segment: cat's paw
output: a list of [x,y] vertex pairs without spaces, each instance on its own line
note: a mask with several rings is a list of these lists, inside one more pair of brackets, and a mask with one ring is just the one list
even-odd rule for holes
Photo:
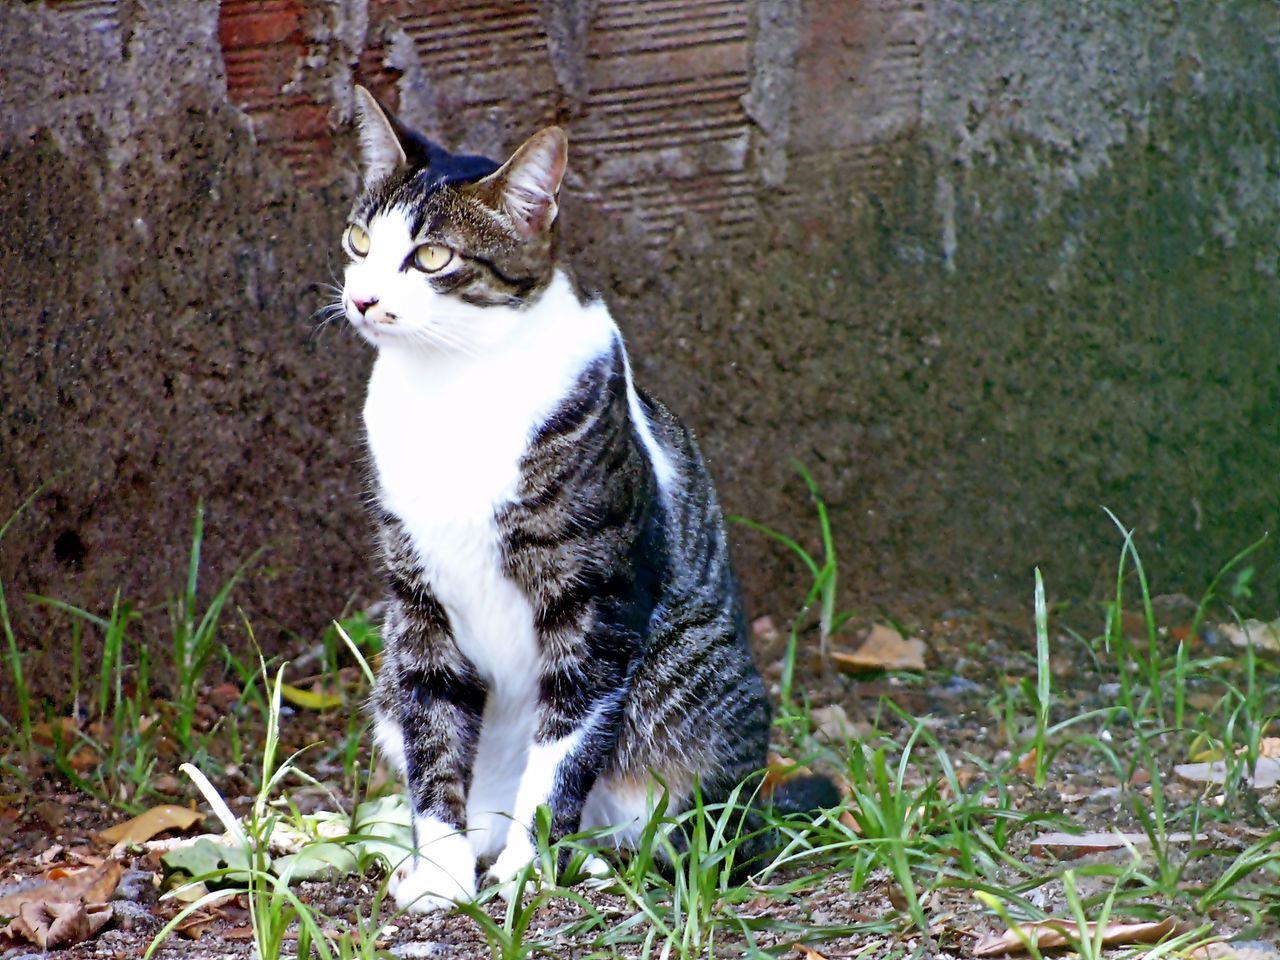
[[[535,852],[526,832],[513,830],[503,851],[489,868],[488,873],[490,879],[499,884],[499,894],[508,901],[517,893],[517,882],[521,873],[534,859]],[[538,878],[540,873],[535,863],[533,877]]]
[[[554,885],[551,880],[543,876],[540,862],[535,861],[532,846],[525,847],[517,844],[510,844],[488,870],[488,877],[499,885],[498,892],[503,899],[509,901],[518,891],[521,873],[528,864],[534,863],[529,878],[538,889]],[[614,882],[613,870],[606,861],[596,855],[588,855],[579,867],[581,882],[593,889],[604,889],[612,886]]]
[[592,889],[606,889],[614,884],[614,871],[608,862],[592,853],[586,857],[581,866],[581,871],[585,876],[583,882],[586,886]]
[[469,901],[475,898],[475,861],[468,848],[465,856],[448,856],[456,852],[437,849],[440,845],[435,844],[429,854],[410,857],[395,870],[388,885],[388,890],[399,909],[411,913],[423,913],[451,909],[456,903]]

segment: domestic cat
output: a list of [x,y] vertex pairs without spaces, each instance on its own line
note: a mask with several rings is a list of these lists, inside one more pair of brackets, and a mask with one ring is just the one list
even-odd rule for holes
[[374,695],[376,741],[405,778],[413,813],[415,851],[392,877],[396,904],[420,913],[475,896],[477,862],[497,881],[509,880],[534,857],[530,826],[540,803],[551,809],[553,838],[609,825],[619,846],[637,839],[665,790],[669,813],[684,809],[697,786],[712,804],[765,764],[772,712],[748,649],[743,613],[716,494],[692,436],[665,407],[635,386],[622,336],[603,301],[581,296],[557,256],[557,199],[567,162],[567,136],[555,126],[535,134],[501,166],[484,158],[454,156],[407,130],[362,88],[356,90],[365,190],[353,207],[343,242],[349,258],[342,301],[348,321],[378,351],[363,412],[373,470],[371,499],[389,592],[382,663]]

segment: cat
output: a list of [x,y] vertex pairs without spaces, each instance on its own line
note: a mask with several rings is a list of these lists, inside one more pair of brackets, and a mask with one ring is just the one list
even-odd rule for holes
[[667,408],[635,386],[624,341],[603,300],[582,296],[558,256],[558,196],[567,165],[567,136],[554,126],[534,134],[502,166],[483,157],[455,156],[407,129],[361,87],[355,98],[366,189],[354,204],[342,243],[348,256],[342,302],[348,322],[377,350],[363,413],[372,466],[371,501],[389,593],[383,628],[384,654],[373,697],[376,743],[404,777],[413,815],[414,852],[395,870],[389,887],[399,908],[422,913],[475,897],[478,863],[498,882],[508,882],[535,857],[530,825],[540,804],[550,806],[552,838],[607,826],[619,847],[635,843],[665,792],[668,814],[687,807],[696,788],[712,804],[765,765],[772,712],[751,655],[720,507],[693,436]]

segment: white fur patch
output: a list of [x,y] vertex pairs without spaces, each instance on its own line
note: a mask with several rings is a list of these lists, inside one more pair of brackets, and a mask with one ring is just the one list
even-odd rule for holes
[[626,381],[629,410],[637,431],[648,454],[660,491],[665,495],[669,495],[676,477],[676,469],[666,451],[660,446],[655,437],[649,420],[645,413],[634,385],[628,357],[626,364]]
[[399,908],[410,912],[421,913],[452,907],[456,902],[475,899],[475,857],[464,835],[433,817],[417,817],[414,823],[416,853],[394,870],[388,889]]
[[[643,784],[620,784],[601,779],[592,789],[583,808],[582,827],[584,831],[607,827],[612,828],[609,832],[600,836],[600,842],[610,843],[617,847],[634,847],[652,818],[663,788],[653,780]],[[669,810],[670,815],[679,811]]]
[[393,719],[378,713],[374,719],[374,741],[381,755],[394,770],[403,776],[406,769],[403,735],[399,723]]
[[505,847],[489,872],[500,881],[508,881],[534,857],[530,833],[537,807],[548,802],[555,783],[555,774],[563,759],[575,749],[581,738],[581,732],[577,732],[550,744],[535,744],[529,749],[527,763],[520,781],[507,831]]

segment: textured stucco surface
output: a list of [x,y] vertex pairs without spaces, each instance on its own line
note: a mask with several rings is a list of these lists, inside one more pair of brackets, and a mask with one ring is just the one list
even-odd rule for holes
[[[269,647],[288,630],[310,636],[351,598],[363,603],[377,592],[359,494],[362,472],[358,412],[369,354],[351,335],[312,320],[341,264],[336,238],[355,184],[346,119],[355,71],[411,118],[457,146],[500,153],[543,120],[566,122],[577,145],[564,222],[578,268],[604,291],[632,341],[638,375],[695,425],[728,508],[815,543],[813,514],[789,461],[808,465],[831,503],[849,602],[898,614],[978,604],[1025,607],[1035,564],[1058,595],[1081,596],[1104,587],[1119,547],[1103,505],[1131,524],[1159,589],[1197,591],[1234,551],[1276,524],[1280,484],[1280,7],[1261,3],[853,2],[846,0],[744,0],[729,26],[702,22],[706,43],[655,62],[618,40],[632,27],[608,4],[541,3],[518,29],[543,32],[542,44],[510,70],[508,110],[465,72],[437,76],[425,3],[291,3],[288,24],[237,26],[217,4],[9,4],[0,16],[0,374],[0,513],[48,484],[0,544],[0,574],[41,689],[57,693],[66,626],[21,599],[31,591],[102,609],[117,588],[155,609],[181,581],[196,498],[208,502],[206,584],[211,587],[258,547],[270,548],[240,599]],[[720,70],[720,100],[670,81],[651,109],[707,111],[695,124],[724,133],[667,144],[662,121],[629,133],[613,89],[641,70],[705,70]],[[803,589],[796,565],[761,538],[739,528],[736,553],[753,611],[786,615]],[[278,99],[258,101],[246,53],[256,48],[290,52]],[[1262,553],[1256,585],[1261,612],[1275,614],[1274,561]]]

